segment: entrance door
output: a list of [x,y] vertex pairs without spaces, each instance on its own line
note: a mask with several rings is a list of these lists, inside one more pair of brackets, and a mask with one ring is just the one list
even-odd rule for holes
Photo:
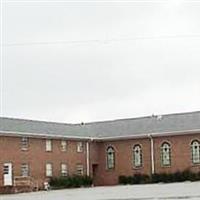
[[4,186],[12,186],[12,163],[4,163]]
[[98,164],[93,164],[92,166],[93,178],[93,182],[94,186],[98,185],[98,179],[97,181],[98,177],[98,171],[97,173],[98,169]]

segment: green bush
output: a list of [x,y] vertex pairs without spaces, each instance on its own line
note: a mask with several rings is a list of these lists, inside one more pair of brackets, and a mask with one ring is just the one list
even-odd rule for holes
[[49,183],[51,187],[55,189],[66,188],[71,188],[91,186],[92,184],[92,178],[88,176],[81,176],[73,175],[75,176],[59,177],[55,177],[51,178]]
[[123,184],[124,185],[128,184],[127,179],[127,177],[125,176],[119,176],[118,181],[119,179],[119,184]]
[[133,176],[119,176],[119,183],[122,184],[140,184],[149,183],[150,181],[150,177],[148,175],[142,174],[136,174]]
[[148,175],[144,174],[135,174],[133,177],[133,184],[143,184],[151,182],[150,181],[150,177]]
[[155,173],[156,174],[152,174],[151,179],[151,180],[152,183],[156,183],[160,182],[160,178],[159,174]]
[[200,180],[200,176],[199,175],[188,170],[186,170],[182,172],[178,171],[174,173],[168,174],[164,173],[158,174],[153,174],[152,176],[152,180],[151,178],[152,183],[157,183],[162,182],[166,183],[175,182],[181,182],[189,180],[190,181],[195,181]]
[[182,172],[178,171],[174,173],[159,173],[152,174],[152,176],[151,177],[147,175],[143,174],[136,174],[133,176],[119,176],[119,184],[136,184],[153,183],[157,183],[164,182],[162,183],[180,182],[187,181],[187,180],[191,181],[195,181],[200,180],[200,172],[196,173],[192,172],[188,170],[186,170]]
[[197,179],[200,180],[200,170],[197,174]]

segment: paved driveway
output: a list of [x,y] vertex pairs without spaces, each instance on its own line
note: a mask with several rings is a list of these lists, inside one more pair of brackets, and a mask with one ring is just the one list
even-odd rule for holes
[[166,199],[173,200],[178,200],[182,199],[193,200],[200,200],[200,182],[194,182],[192,183],[188,182],[184,182],[184,183],[162,184],[135,185],[131,186],[124,186],[102,187],[86,188],[74,189],[70,189],[60,190],[45,192],[40,192],[28,193],[12,195],[4,195],[0,196],[0,200],[168,200]]

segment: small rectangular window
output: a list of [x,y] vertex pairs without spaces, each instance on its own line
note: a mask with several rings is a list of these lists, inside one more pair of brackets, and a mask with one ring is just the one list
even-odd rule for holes
[[61,140],[61,151],[65,152],[67,149],[67,141],[65,140]]
[[29,175],[29,168],[28,164],[24,163],[21,165],[21,176],[24,177],[28,177]]
[[77,152],[83,152],[83,142],[77,142]]
[[22,137],[21,140],[21,150],[28,150],[29,142],[28,138],[26,137]]
[[46,139],[46,151],[52,151],[52,140],[48,139]]
[[76,174],[81,176],[82,175],[84,174],[84,169],[82,164],[77,164],[76,169]]
[[46,166],[46,176],[48,177],[52,177],[53,173],[53,167],[51,163],[47,163]]
[[63,163],[61,165],[61,176],[67,176],[67,165]]

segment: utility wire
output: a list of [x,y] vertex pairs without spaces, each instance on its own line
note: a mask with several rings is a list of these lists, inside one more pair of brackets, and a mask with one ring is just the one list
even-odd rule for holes
[[[37,3],[41,4],[42,3],[56,3],[56,4],[60,3],[64,3],[68,4],[73,3],[97,3],[99,4],[104,3],[108,4],[106,3],[170,3],[169,0],[1,0],[3,4],[16,3],[23,3],[28,4]],[[183,0],[182,3],[200,3],[200,0]]]
[[[169,2],[169,0],[2,0],[3,3],[34,3],[53,3],[51,2],[60,3],[125,3],[136,3],[140,2],[144,3],[153,2]],[[199,2],[199,0],[184,0],[181,2]]]
[[[52,2],[59,3],[121,3],[125,2],[126,4],[126,2],[131,3],[145,2],[149,3],[147,2],[166,2],[169,0],[93,0],[95,1],[91,0],[61,0],[38,0],[40,1],[36,0],[13,0],[15,1],[11,0],[2,0],[4,4],[5,3],[17,3],[15,2],[20,3],[54,3]],[[190,1],[195,1],[193,0],[192,0]],[[186,0],[188,1],[190,0]]]
[[175,39],[188,39],[186,38],[200,39],[200,35],[173,35],[169,36],[169,35],[167,36],[143,36],[131,38],[125,38],[107,39],[99,40],[101,39],[85,40],[78,40],[66,41],[68,40],[54,41],[50,42],[48,41],[28,42],[14,43],[10,43],[0,44],[0,46],[8,47],[17,46],[27,46],[46,45],[74,45],[81,44],[85,45],[90,44],[106,44],[122,42],[130,41],[145,40],[156,40]]

